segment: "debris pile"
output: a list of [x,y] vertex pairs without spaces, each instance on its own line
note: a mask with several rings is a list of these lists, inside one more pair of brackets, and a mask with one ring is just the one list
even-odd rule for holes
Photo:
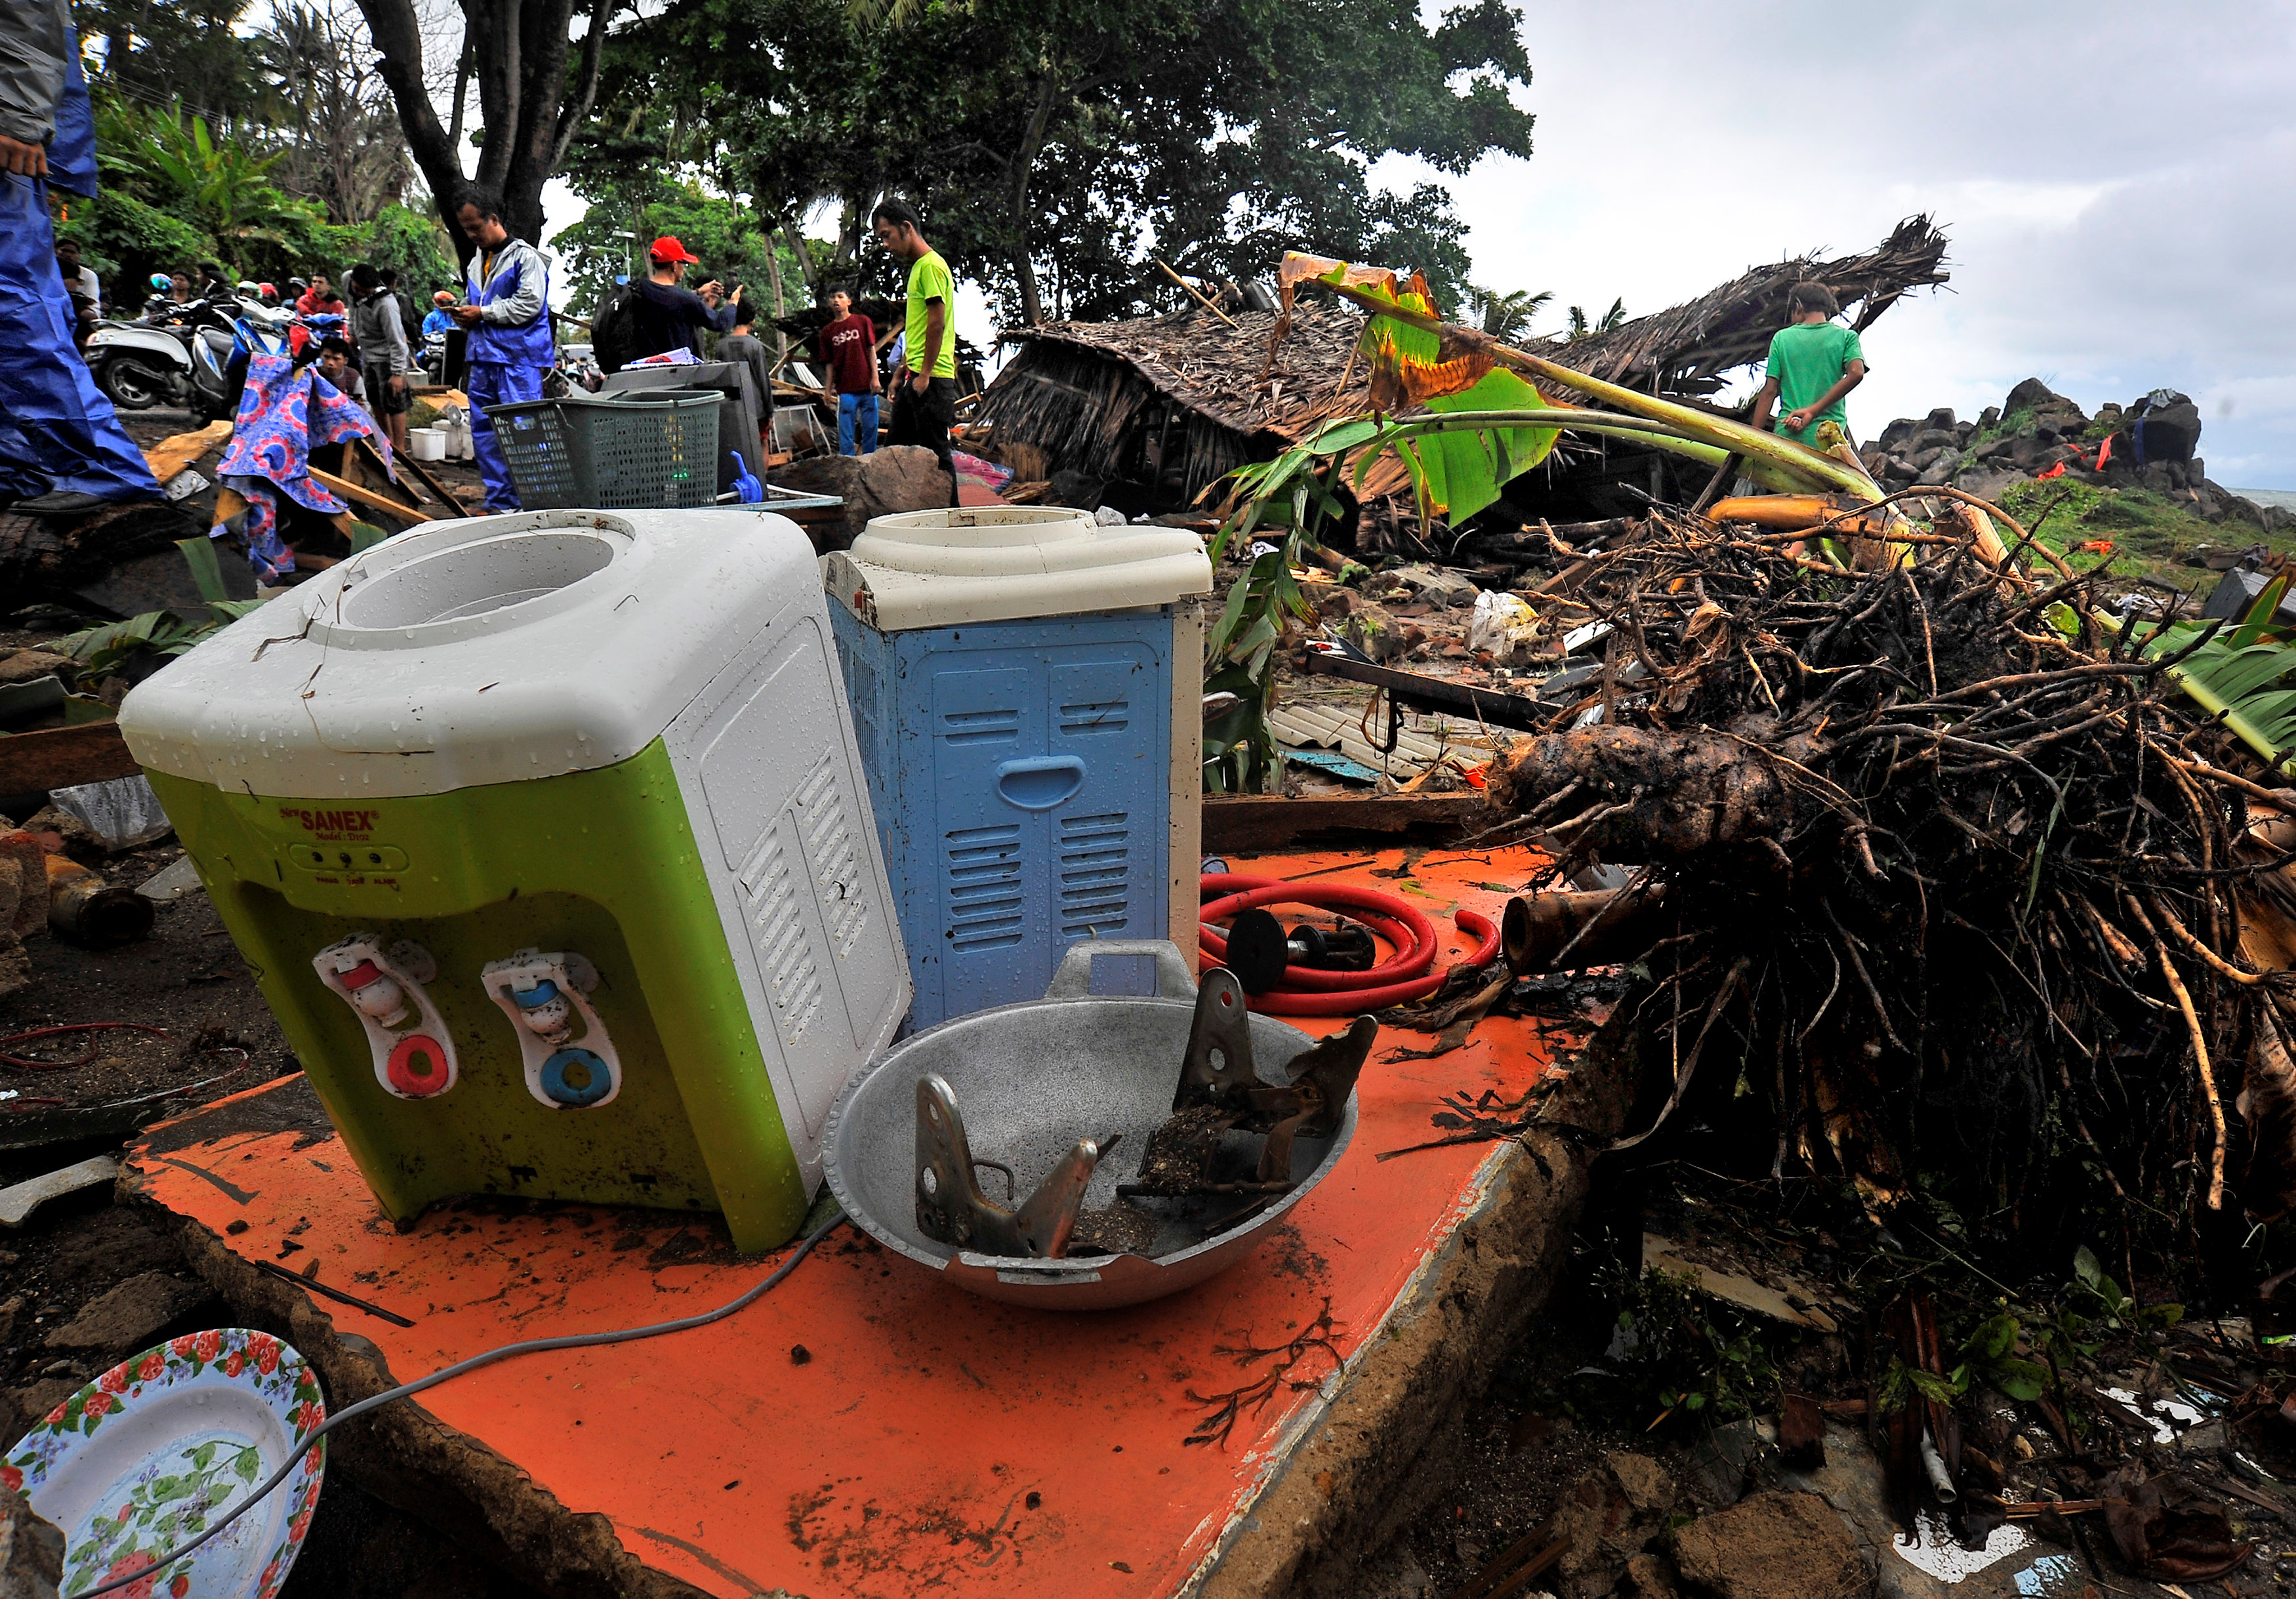
[[1882,1211],[1931,1183],[2043,1231],[2061,1224],[2083,1185],[2061,1180],[2089,1165],[2114,1192],[2187,1217],[2277,1205],[2292,1149],[2236,1111],[2245,1050],[2279,1058],[2267,979],[2241,964],[2241,850],[2259,788],[2224,769],[2236,748],[2164,678],[2165,660],[2130,657],[2091,617],[2094,578],[2040,586],[1981,555],[1993,532],[1978,512],[1899,536],[1881,570],[1846,573],[1802,554],[1800,538],[1660,513],[1603,556],[1579,596],[1611,623],[1602,669],[1493,772],[1489,793],[1517,836],[1551,849],[1554,880],[1600,861],[1636,869],[1620,903],[1653,900],[1642,922],[1646,972],[1604,1032],[1670,1082],[1657,1124],[1693,1095],[1704,1117],[1761,1119],[1766,1164],[1840,1169]]

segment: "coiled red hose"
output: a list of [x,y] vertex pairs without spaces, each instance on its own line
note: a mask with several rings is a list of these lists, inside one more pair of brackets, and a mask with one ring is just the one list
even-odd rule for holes
[[[1395,947],[1396,955],[1364,972],[1333,972],[1287,965],[1279,987],[1249,999],[1250,1008],[1271,1014],[1303,1016],[1349,1016],[1423,997],[1439,988],[1448,972],[1431,972],[1440,939],[1428,918],[1398,896],[1341,883],[1301,884],[1283,880],[1230,873],[1207,873],[1201,878],[1199,893],[1206,898],[1199,915],[1204,922],[1234,916],[1247,909],[1278,904],[1293,904],[1347,913]],[[1480,914],[1462,907],[1454,917],[1459,929],[1480,940],[1466,964],[1481,967],[1497,956],[1500,940],[1499,928]],[[1208,925],[1200,931],[1201,945],[1209,958],[1225,960],[1227,944],[1220,931]]]

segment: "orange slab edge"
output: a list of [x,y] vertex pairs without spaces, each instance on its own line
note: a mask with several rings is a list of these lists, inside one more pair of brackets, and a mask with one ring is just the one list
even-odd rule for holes
[[[1359,1130],[1337,1170],[1296,1206],[1255,1254],[1199,1288],[1132,1309],[1072,1315],[1021,1310],[975,1299],[841,1227],[779,1288],[735,1316],[703,1329],[627,1346],[523,1357],[439,1387],[419,1400],[430,1414],[515,1463],[571,1512],[603,1514],[642,1562],[727,1599],[783,1587],[817,1598],[897,1599],[915,1593],[1138,1596],[1171,1595],[1208,1562],[1345,1371],[1313,1351],[1262,1404],[1242,1412],[1223,1444],[1189,1441],[1221,1396],[1267,1376],[1275,1361],[1229,1352],[1286,1346],[1329,1308],[1332,1345],[1346,1361],[1365,1348],[1480,1201],[1501,1146],[1479,1143],[1378,1161],[1379,1152],[1428,1141],[1445,1094],[1520,1095],[1548,1065],[1539,1032],[1521,1021],[1487,1018],[1464,1047],[1429,1062],[1392,1058],[1432,1044],[1424,1035],[1384,1032],[1358,1084]],[[142,1192],[250,1260],[274,1262],[412,1318],[412,1329],[315,1299],[338,1328],[372,1339],[403,1380],[515,1340],[652,1323],[714,1308],[752,1284],[782,1256],[732,1262],[718,1231],[698,1220],[572,1204],[441,1206],[402,1234],[381,1213],[339,1142],[291,1132],[242,1131],[130,1160]],[[1442,966],[1472,949],[1450,920],[1459,905],[1497,917],[1523,857],[1433,851],[1400,878],[1372,875],[1406,859],[1391,851],[1237,858],[1240,872],[1369,887],[1412,897],[1445,933]]]

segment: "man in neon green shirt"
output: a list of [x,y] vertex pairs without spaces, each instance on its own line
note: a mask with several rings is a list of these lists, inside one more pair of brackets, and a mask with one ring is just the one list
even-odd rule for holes
[[954,282],[947,263],[922,237],[917,212],[905,201],[889,198],[875,207],[871,222],[879,244],[908,266],[903,365],[895,381],[890,443],[918,445],[931,449],[950,478],[952,506],[960,504],[949,430],[955,423],[957,392],[953,310]]
[[1805,282],[1793,286],[1788,302],[1792,323],[1775,334],[1769,348],[1764,383],[1756,401],[1753,426],[1767,426],[1773,406],[1782,398],[1787,408],[1775,430],[1781,435],[1821,450],[1828,447],[1819,441],[1819,429],[1830,422],[1847,442],[1845,396],[1861,382],[1867,371],[1857,332],[1831,321],[1840,311],[1833,295],[1822,284]]

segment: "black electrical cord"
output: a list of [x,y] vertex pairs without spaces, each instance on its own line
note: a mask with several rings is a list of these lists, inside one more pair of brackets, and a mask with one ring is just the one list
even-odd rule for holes
[[821,1240],[848,1218],[841,1209],[801,1241],[793,1253],[762,1281],[721,1308],[684,1318],[629,1329],[523,1341],[488,1350],[416,1380],[371,1397],[332,1415],[302,1441],[279,1470],[209,1529],[150,1563],[80,1593],[77,1599],[89,1599],[156,1578],[167,1568],[215,1538],[285,1481],[312,1445],[343,1423],[389,1403],[412,1396],[453,1378],[516,1356],[555,1350],[618,1344],[699,1328],[738,1313],[786,1278]]

